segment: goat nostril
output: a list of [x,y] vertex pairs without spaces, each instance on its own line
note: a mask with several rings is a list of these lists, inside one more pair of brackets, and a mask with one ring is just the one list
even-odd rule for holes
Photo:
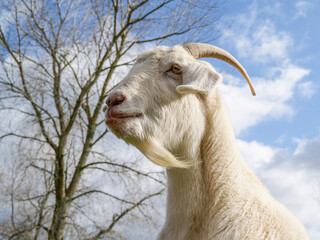
[[106,102],[106,103],[108,107],[112,107],[120,104],[125,101],[126,97],[122,95],[117,95],[119,96],[112,97],[107,99]]
[[113,105],[116,106],[114,105],[118,105],[122,103],[125,99],[126,98],[122,95],[121,95],[117,97],[116,97]]

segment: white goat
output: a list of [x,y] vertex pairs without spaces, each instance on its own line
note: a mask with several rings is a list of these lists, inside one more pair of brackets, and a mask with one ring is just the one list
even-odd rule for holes
[[134,145],[153,162],[167,168],[168,184],[168,192],[166,221],[158,239],[171,240],[189,239],[194,240],[208,239],[227,240],[260,240],[264,239],[291,240],[298,240],[309,239],[303,226],[285,207],[273,199],[267,190],[248,168],[238,149],[227,112],[216,86],[222,79],[221,74],[217,73],[210,64],[195,59],[203,57],[211,57],[220,59],[229,63],[238,69],[247,80],[251,88],[252,93],[255,94],[247,73],[237,60],[224,50],[208,44],[193,43],[171,48],[165,47],[158,47],[140,55],[130,72],[109,95],[107,102],[106,122],[109,127],[117,136]]

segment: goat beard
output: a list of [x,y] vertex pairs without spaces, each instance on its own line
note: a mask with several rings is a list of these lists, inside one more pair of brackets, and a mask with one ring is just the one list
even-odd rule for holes
[[147,139],[134,143],[134,144],[149,160],[158,165],[168,168],[187,168],[191,166],[192,164],[180,160],[171,153],[166,149],[155,139],[151,138],[152,139]]

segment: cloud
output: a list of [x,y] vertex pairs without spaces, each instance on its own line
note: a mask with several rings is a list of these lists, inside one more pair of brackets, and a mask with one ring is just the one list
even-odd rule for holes
[[302,17],[306,17],[307,15],[308,10],[312,8],[313,5],[314,4],[309,1],[298,1],[297,3],[296,1],[295,7],[296,13],[295,18]]
[[268,12],[268,9],[258,9],[258,5],[252,4],[250,13],[236,15],[234,18],[234,24],[232,29],[224,30],[221,41],[226,42],[235,48],[238,56],[244,58],[252,60],[252,62],[265,64],[268,63],[272,63],[275,61],[280,62],[287,61],[289,57],[288,51],[293,45],[293,39],[287,32],[278,30],[271,19],[259,18],[263,11]]
[[275,198],[287,207],[303,222],[309,233],[311,239],[320,239],[320,215],[313,214],[320,211],[320,195],[315,194],[320,191],[319,177],[320,161],[320,136],[314,139],[310,139],[300,140],[293,154],[286,149],[272,149],[271,147],[255,141],[251,142],[247,142],[242,140],[238,140],[238,144],[242,153],[248,164],[267,187]]
[[299,94],[305,98],[310,98],[315,94],[317,90],[317,86],[314,82],[310,81],[306,81],[298,84],[298,88]]
[[256,62],[261,63],[267,63],[275,60],[280,61],[285,61],[288,57],[288,49],[292,44],[292,40],[290,36],[285,32],[277,32],[275,28],[271,22],[268,19],[265,23],[254,27],[254,31],[252,35],[243,35],[238,38],[234,37],[235,41],[235,46],[238,53],[240,57],[249,58]]
[[303,168],[313,170],[320,170],[320,138],[313,138],[315,139],[310,139],[298,140],[299,143],[293,155],[294,164],[296,164],[299,168]]
[[239,14],[233,17],[235,25],[232,28],[224,31],[222,41],[230,47],[235,49],[237,58],[245,58],[247,61],[247,65],[254,64],[259,64],[264,75],[258,77],[250,74],[258,96],[252,97],[248,87],[245,83],[244,79],[239,79],[229,74],[224,74],[224,81],[220,89],[224,95],[225,100],[230,112],[231,118],[235,131],[238,136],[248,128],[267,120],[293,116],[295,113],[295,108],[292,104],[292,100],[298,92],[302,97],[308,98],[312,97],[315,92],[315,84],[310,81],[304,81],[305,77],[310,74],[310,70],[297,65],[290,57],[290,52],[294,50],[294,40],[288,32],[277,29],[275,22],[270,16],[269,8],[260,8],[256,2],[249,7],[250,11],[244,14]]
[[[293,106],[290,105],[289,100],[293,98],[298,83],[302,81],[304,77],[308,75],[310,71],[292,64],[290,64],[283,68],[275,68],[272,70],[273,74],[268,78],[253,78],[253,80],[257,94],[257,96],[253,97],[249,94],[249,89],[244,80],[236,78],[228,74],[224,76],[225,80],[225,84],[222,84],[220,88],[230,112],[231,119],[236,133],[238,135],[246,129],[259,123],[267,119],[273,118],[277,118],[285,116],[292,115],[294,112]],[[241,81],[244,84],[240,84]]]
[[240,149],[244,158],[248,164],[252,169],[257,169],[264,165],[269,163],[272,159],[274,155],[274,151],[271,147],[267,146],[255,141],[249,142],[248,142],[238,139],[237,142]]

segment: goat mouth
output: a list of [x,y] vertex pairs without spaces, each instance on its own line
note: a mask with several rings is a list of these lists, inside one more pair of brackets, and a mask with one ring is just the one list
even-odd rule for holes
[[119,112],[107,111],[106,116],[106,122],[107,124],[114,123],[125,120],[135,118],[141,117],[142,115],[142,113],[127,113]]

